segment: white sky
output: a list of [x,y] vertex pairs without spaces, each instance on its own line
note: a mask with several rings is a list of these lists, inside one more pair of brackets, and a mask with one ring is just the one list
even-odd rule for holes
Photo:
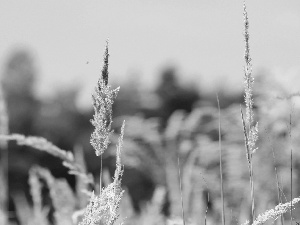
[[[116,83],[123,81],[132,73],[138,73],[146,85],[152,85],[160,69],[167,63],[178,65],[180,73],[207,87],[217,80],[220,85],[228,84],[230,88],[237,85],[242,86],[244,45],[243,40],[243,12],[241,0],[131,0],[122,1],[108,0],[71,0],[67,1],[55,0],[48,1],[34,0],[0,0],[0,73],[12,49],[23,47],[28,49],[34,54],[39,76],[39,93],[50,94],[56,87],[69,86],[78,83],[86,88],[86,96],[89,95],[102,67],[102,59],[106,38],[110,39],[110,77]],[[300,0],[252,0],[247,2],[250,22],[250,47],[255,71],[262,67],[267,68],[278,68],[282,71],[300,71]]]

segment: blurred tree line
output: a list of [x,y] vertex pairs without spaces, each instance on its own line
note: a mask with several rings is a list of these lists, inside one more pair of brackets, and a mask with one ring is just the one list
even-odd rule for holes
[[[93,113],[92,109],[85,111],[80,110],[75,106],[79,91],[76,87],[67,87],[63,90],[58,91],[52,99],[47,101],[40,100],[35,94],[35,90],[37,75],[34,59],[29,52],[21,50],[13,53],[8,60],[2,75],[1,80],[9,117],[9,133],[19,133],[44,137],[62,149],[71,150],[76,146],[81,146],[85,151],[85,155],[89,170],[96,175],[99,171],[99,161],[95,156],[89,141],[93,126],[89,123]],[[160,130],[164,129],[169,118],[177,110],[182,110],[186,112],[191,112],[193,108],[205,105],[217,106],[215,95],[206,95],[200,92],[195,87],[182,85],[178,80],[176,68],[169,67],[161,72],[159,81],[154,91],[148,92],[141,91],[131,82],[120,84],[121,90],[115,102],[113,111],[116,118],[127,115],[141,115],[145,118],[159,118]],[[37,164],[49,168],[56,177],[67,177],[69,182],[74,185],[75,181],[73,177],[68,175],[66,170],[61,164],[60,160],[41,152],[23,147],[18,146],[13,143],[9,143],[9,189],[12,197],[15,192],[24,191],[28,196],[28,171],[32,165]],[[126,168],[123,183],[127,186],[133,200],[134,209],[139,210],[138,202],[142,199],[150,199],[155,187],[155,182],[145,174],[133,168]],[[242,92],[235,96],[231,96],[220,92],[222,108],[226,108],[235,103],[241,103],[243,99]],[[104,159],[104,167],[111,171],[114,169],[114,159],[108,154]],[[217,133],[212,133],[212,138],[217,139]]]

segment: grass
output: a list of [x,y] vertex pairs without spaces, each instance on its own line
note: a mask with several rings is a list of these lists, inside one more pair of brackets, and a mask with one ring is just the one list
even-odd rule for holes
[[224,185],[223,178],[223,174],[222,157],[222,153],[221,130],[221,115],[220,104],[218,94],[217,95],[217,101],[219,116],[219,146],[220,154],[219,152],[220,158],[220,173],[221,191],[222,209],[222,225],[225,225],[225,213],[224,200],[224,196],[223,183]]
[[[276,219],[280,216],[282,225],[284,224],[284,214],[290,211],[290,223],[293,224],[293,211],[300,198],[293,198],[293,150],[290,151],[290,202],[282,203],[281,196],[284,191],[284,187],[280,187],[278,170],[275,166],[276,188],[277,196],[279,203],[274,209],[263,211],[260,206],[266,206],[268,201],[262,189],[254,188],[266,185],[266,181],[260,180],[259,172],[263,172],[264,166],[259,167],[254,181],[254,169],[255,163],[254,154],[262,154],[257,151],[258,131],[258,123],[253,119],[258,117],[254,111],[254,101],[253,96],[254,80],[250,53],[248,12],[244,1],[244,17],[245,63],[244,72],[245,90],[244,94],[245,110],[240,106],[241,120],[228,109],[222,110],[222,120],[219,97],[217,94],[217,108],[205,108],[195,109],[189,114],[177,111],[169,118],[166,129],[161,130],[154,120],[141,118],[137,116],[128,118],[125,136],[125,122],[121,123],[120,135],[116,139],[116,135],[112,131],[113,120],[112,114],[113,104],[119,89],[112,89],[109,83],[109,56],[108,41],[105,50],[103,68],[92,97],[93,101],[94,113],[91,122],[94,128],[90,141],[100,162],[100,171],[99,184],[95,183],[92,175],[87,172],[82,155],[61,149],[43,138],[18,134],[1,133],[1,145],[5,146],[7,141],[16,141],[18,145],[29,146],[52,155],[62,160],[64,166],[68,168],[69,172],[77,177],[77,188],[74,192],[65,180],[56,178],[45,168],[34,166],[29,173],[29,182],[32,199],[32,207],[21,194],[14,197],[18,216],[23,225],[30,224],[46,225],[50,224],[65,225],[90,225],[123,223],[128,224],[206,224],[217,224],[221,220],[223,225],[233,223],[234,216],[240,215],[240,220],[244,219],[242,210],[251,210],[251,214],[245,216],[247,220],[244,224],[263,224],[272,219]],[[131,215],[127,218],[121,212],[132,207],[127,200],[125,206],[121,199],[128,199],[128,195],[123,191],[122,180],[124,170],[123,161],[126,166],[148,171],[148,175],[158,184],[152,200],[144,205],[140,213]],[[102,155],[108,150],[111,143],[116,144],[116,167],[112,181],[103,187]],[[236,147],[239,142],[243,133],[249,177],[245,179],[250,182],[250,189],[243,183],[239,183],[244,177],[243,169],[235,164],[243,159],[237,158],[240,152],[229,153],[229,149]],[[43,203],[43,188],[47,188],[53,210]],[[170,215],[162,213],[165,198],[168,194],[170,204]],[[0,214],[0,222],[7,220],[8,216],[5,207],[2,203]],[[207,133],[216,131],[218,135],[218,141],[211,140]],[[199,178],[200,173],[210,178],[204,185]],[[290,115],[289,128],[289,136],[292,141],[292,119]],[[213,164],[219,164],[219,171],[209,168]],[[272,146],[273,165],[276,164],[275,152]],[[230,219],[226,218],[226,212],[231,211]],[[238,115],[239,107],[234,107],[234,112]],[[233,137],[227,138],[233,132],[237,141]],[[2,118],[5,110],[0,109]],[[238,200],[232,200],[230,193]],[[1,193],[7,194],[4,188]],[[231,132],[233,128],[239,131]],[[7,170],[1,167],[1,172]],[[100,193],[95,193],[98,187]],[[5,129],[2,122],[1,129]],[[244,196],[243,189],[247,190]],[[262,212],[256,217],[258,211]],[[220,182],[215,181],[220,178]]]

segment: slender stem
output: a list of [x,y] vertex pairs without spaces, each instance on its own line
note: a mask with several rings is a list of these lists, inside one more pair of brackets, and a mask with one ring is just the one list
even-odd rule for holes
[[208,204],[210,200],[209,199],[209,192],[207,192],[207,205],[205,213],[205,219],[204,224],[207,225],[207,216],[208,208]]
[[[293,174],[292,176],[293,168],[293,150],[291,146],[290,159],[290,185],[291,191],[290,196],[291,200],[290,211],[290,215],[291,219],[290,221],[291,225],[293,224],[292,209],[293,190]],[[290,143],[292,139],[292,115],[290,112],[289,129]]]
[[181,200],[182,213],[183,225],[185,225],[185,221],[184,206],[183,199],[182,184],[181,173],[180,168],[180,164],[179,155],[178,157],[178,168],[179,184],[180,188]]
[[100,160],[100,169],[99,182],[99,186],[100,190],[99,191],[101,197],[102,189],[102,185],[103,171],[103,158],[101,153]]
[[253,172],[252,157],[252,153],[249,146],[249,139],[247,131],[243,114],[242,107],[240,107],[242,120],[243,126],[244,135],[245,141],[246,154],[248,162],[248,166],[250,179],[251,197],[251,211],[252,221],[254,220],[255,216],[255,207],[254,190],[254,185]]
[[220,168],[221,186],[221,190],[222,208],[222,225],[225,225],[225,216],[224,199],[223,181],[223,174],[222,157],[222,153],[221,136],[221,113],[219,99],[218,94],[216,95],[217,99],[218,108],[219,116],[219,152]]
[[252,220],[256,219],[255,218],[255,206],[254,191],[254,182],[253,167],[252,159],[252,155],[251,153],[250,168],[250,177],[251,193],[251,198],[252,202],[251,206],[252,210]]
[[[273,146],[272,149],[273,159],[275,174],[276,178],[277,190],[278,204],[282,203],[280,192],[280,185],[279,180],[278,173],[276,165],[276,159],[275,154]],[[280,217],[281,221],[281,225],[284,225],[284,220],[283,215],[282,213]]]

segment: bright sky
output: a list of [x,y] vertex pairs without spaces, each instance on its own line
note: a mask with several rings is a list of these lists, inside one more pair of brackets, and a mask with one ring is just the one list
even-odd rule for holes
[[[0,71],[3,72],[3,67],[11,51],[17,48],[26,48],[33,53],[38,71],[40,84],[39,93],[50,94],[57,87],[68,86],[78,83],[84,87],[88,96],[100,72],[102,65],[102,59],[106,38],[110,39],[110,69],[111,79],[117,84],[127,79],[132,73],[139,74],[144,84],[152,85],[159,71],[167,64],[176,64],[181,74],[187,76],[205,87],[211,87],[212,82],[217,82],[221,85],[227,84],[232,89],[234,85],[242,86],[244,45],[243,40],[243,9],[241,0],[118,0],[71,0],[67,1],[15,0],[1,0],[0,7],[0,25],[1,29],[0,42]],[[250,44],[254,67],[254,72],[262,68],[277,68],[281,71],[295,71],[299,73],[300,63],[300,0],[252,0],[247,2],[250,22]]]

